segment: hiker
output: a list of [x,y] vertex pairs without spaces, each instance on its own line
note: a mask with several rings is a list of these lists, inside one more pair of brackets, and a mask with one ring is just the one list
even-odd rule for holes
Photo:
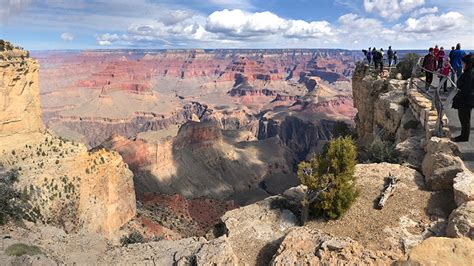
[[389,46],[389,48],[387,52],[388,60],[388,66],[391,67],[393,58],[394,56],[394,51],[393,51],[391,46]]
[[[439,72],[441,75],[439,76],[440,82],[444,75],[444,77],[449,77],[450,72],[452,72],[452,69],[449,58],[445,58],[447,59],[443,61],[443,65],[439,68]],[[446,79],[443,85],[443,88],[444,92],[447,92],[447,84],[448,80]]]
[[474,106],[474,71],[473,67],[474,61],[474,54],[470,54],[466,55],[462,58],[462,63],[464,66],[464,72],[461,76],[457,82],[457,86],[459,91],[454,98],[452,107],[458,110],[458,115],[461,125],[461,135],[452,139],[453,141],[458,142],[464,142],[469,141],[470,131],[471,110]]
[[444,67],[443,61],[444,61],[446,54],[444,50],[444,47],[441,47],[438,53],[438,60],[437,58],[438,65],[438,69],[440,69]]
[[394,61],[394,66],[396,66],[398,61],[398,56],[397,51],[394,51],[393,59]]
[[370,46],[368,50],[367,49],[367,53],[366,55],[369,66],[370,66],[372,59],[372,51]]
[[435,69],[437,69],[438,58],[440,49],[439,49],[438,45],[435,45],[434,51],[432,52],[434,52],[435,62]]
[[383,73],[383,69],[384,65],[383,62],[384,56],[384,52],[383,48],[380,48],[380,52],[379,50],[380,56],[379,54],[380,58],[379,62],[380,64],[380,71],[382,75]]
[[[453,60],[454,56],[455,48],[453,45],[450,52],[449,53],[449,57],[448,55],[451,65],[452,65]],[[454,79],[455,71],[452,71],[451,74],[451,79],[454,83]]]
[[458,81],[462,74],[462,58],[466,55],[464,51],[462,50],[461,49],[461,45],[459,42],[456,47],[456,51],[455,49],[453,53],[453,58],[451,62],[451,64],[456,73],[455,73]]
[[425,90],[428,91],[430,87],[433,80],[433,73],[431,73],[435,70],[436,64],[434,54],[434,50],[431,46],[431,48],[429,48],[429,53],[424,57],[422,66],[424,69],[425,74],[426,78],[426,83]]
[[379,62],[379,53],[376,49],[375,46],[372,50],[372,57],[374,65],[375,70],[379,69],[378,68]]

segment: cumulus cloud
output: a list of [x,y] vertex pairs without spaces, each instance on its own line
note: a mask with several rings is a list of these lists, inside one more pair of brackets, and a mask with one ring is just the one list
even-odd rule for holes
[[332,30],[329,22],[325,21],[314,21],[308,22],[301,20],[292,20],[284,19],[268,11],[252,13],[246,13],[241,10],[226,10],[217,11],[208,16],[205,29],[210,32],[220,34],[223,36],[256,37],[266,35],[271,35],[275,34],[290,38],[315,38],[327,36],[328,37],[332,35]]
[[251,13],[238,9],[231,10],[225,9],[223,10],[214,12],[208,16],[195,15],[192,19],[186,19],[173,23],[166,23],[161,20],[148,24],[132,24],[123,36],[105,35],[101,35],[97,38],[97,42],[101,45],[110,45],[114,43],[120,43],[125,44],[137,41],[159,42],[168,44],[181,43],[188,41],[200,41],[201,43],[224,44],[231,44],[246,43],[249,41],[268,41],[269,38],[276,39],[290,39],[294,38],[305,39],[322,39],[326,41],[334,36],[333,30],[330,23],[326,21],[316,21],[290,20],[282,18],[268,11]]
[[414,33],[422,34],[437,33],[453,32],[460,31],[466,23],[465,17],[461,14],[457,12],[448,12],[438,16],[433,14],[428,15],[418,18],[410,18],[406,20],[403,24],[398,24],[394,26],[394,29],[401,32]]
[[0,22],[6,22],[11,15],[16,15],[14,14],[18,13],[27,7],[32,3],[32,0],[0,0]]
[[111,34],[108,33],[104,34],[98,35],[96,39],[98,44],[102,46],[107,46],[111,45],[115,42],[121,39],[120,38],[117,34]]
[[195,15],[193,12],[185,10],[174,10],[158,19],[158,21],[163,23],[163,24],[168,26],[170,25],[174,25],[194,16]]
[[365,11],[370,13],[374,12],[379,14],[381,17],[393,20],[399,19],[404,14],[411,11],[417,7],[425,5],[425,0],[364,0],[364,5]]
[[438,7],[435,6],[430,8],[424,7],[414,11],[412,14],[413,17],[416,17],[427,14],[433,14],[438,12]]
[[73,34],[72,34],[68,32],[64,32],[66,33],[62,33],[60,37],[61,37],[62,40],[69,42],[73,40],[74,40],[74,38]]

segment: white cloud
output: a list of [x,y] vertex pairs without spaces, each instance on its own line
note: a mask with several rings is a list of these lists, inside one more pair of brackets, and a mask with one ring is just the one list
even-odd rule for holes
[[157,20],[165,25],[174,25],[183,21],[187,19],[191,18],[195,15],[194,12],[193,12],[186,10],[173,10],[166,14],[163,14],[162,17]]
[[411,11],[415,8],[421,6],[425,4],[425,0],[364,0],[364,5],[365,11],[370,13],[374,12],[379,14],[381,17],[393,20],[399,19],[401,16]]
[[107,34],[98,35],[96,39],[98,44],[102,46],[107,46],[111,45],[115,42],[121,39],[120,38],[117,34],[113,34],[105,33]]
[[433,14],[438,12],[438,7],[434,6],[435,7],[429,8],[425,7],[415,10],[412,14],[413,17],[416,17],[427,14]]
[[61,37],[62,40],[69,42],[73,40],[74,40],[74,35],[68,32],[64,32],[66,33],[62,33],[60,37]]
[[268,11],[252,13],[246,13],[241,10],[226,10],[217,11],[208,16],[206,25],[205,27],[207,31],[225,36],[254,37],[273,34],[291,38],[317,38],[332,35],[332,29],[329,22],[325,21],[314,21],[308,22],[301,20],[292,20],[284,19]]
[[[452,32],[461,31],[463,26],[466,22],[466,21],[463,15],[457,12],[448,12],[438,16],[433,14],[426,15],[417,19],[415,18],[410,18],[406,20],[403,24],[398,24],[394,27],[397,31],[410,33],[425,34],[436,33],[440,34],[448,32]],[[442,35],[437,35],[441,38]]]

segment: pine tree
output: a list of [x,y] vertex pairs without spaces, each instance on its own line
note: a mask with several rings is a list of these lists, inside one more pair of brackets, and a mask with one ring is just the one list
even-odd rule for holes
[[342,216],[356,199],[357,195],[357,191],[355,187],[355,180],[354,173],[356,162],[357,151],[353,140],[348,136],[343,138],[338,138],[329,142],[321,155],[313,157],[309,162],[303,162],[298,165],[298,176],[302,184],[308,186],[308,193],[302,203],[303,207],[302,214],[302,221],[304,224],[307,214],[308,209],[314,215],[326,217],[330,219],[336,219]]

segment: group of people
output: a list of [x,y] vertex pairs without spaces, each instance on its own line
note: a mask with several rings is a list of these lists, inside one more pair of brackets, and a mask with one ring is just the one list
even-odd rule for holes
[[[372,63],[374,64],[374,68],[380,70],[381,73],[383,73],[384,61],[385,54],[383,48],[380,48],[380,50],[378,50],[374,47],[369,47],[368,50],[362,50],[366,58],[369,65],[369,67]],[[397,65],[398,57],[397,51],[394,51],[391,46],[389,46],[387,52],[388,65],[389,67]]]
[[[454,83],[455,77],[458,81],[461,76],[462,72],[462,59],[466,54],[461,48],[461,44],[457,44],[455,49],[454,45],[451,49],[447,57],[444,47],[439,48],[438,45],[429,48],[428,53],[424,58],[422,66],[425,71],[426,81],[426,89],[429,89],[433,80],[433,76],[436,72],[438,74],[440,79],[444,76],[445,77],[450,77]],[[446,79],[443,86],[445,92],[447,92],[447,79]]]
[[441,80],[445,76],[445,81],[443,85],[445,91],[447,91],[447,77],[450,77],[453,82],[456,80],[456,85],[458,90],[453,100],[452,107],[453,108],[458,110],[458,115],[461,125],[461,134],[451,140],[458,142],[465,142],[469,140],[471,125],[471,112],[474,105],[474,54],[466,54],[461,48],[461,44],[457,44],[456,47],[453,46],[447,57],[443,47],[438,48],[437,44],[434,48],[429,48],[428,53],[423,59],[423,63],[422,65],[426,78],[426,88],[429,89],[433,80],[433,75],[437,74]]

